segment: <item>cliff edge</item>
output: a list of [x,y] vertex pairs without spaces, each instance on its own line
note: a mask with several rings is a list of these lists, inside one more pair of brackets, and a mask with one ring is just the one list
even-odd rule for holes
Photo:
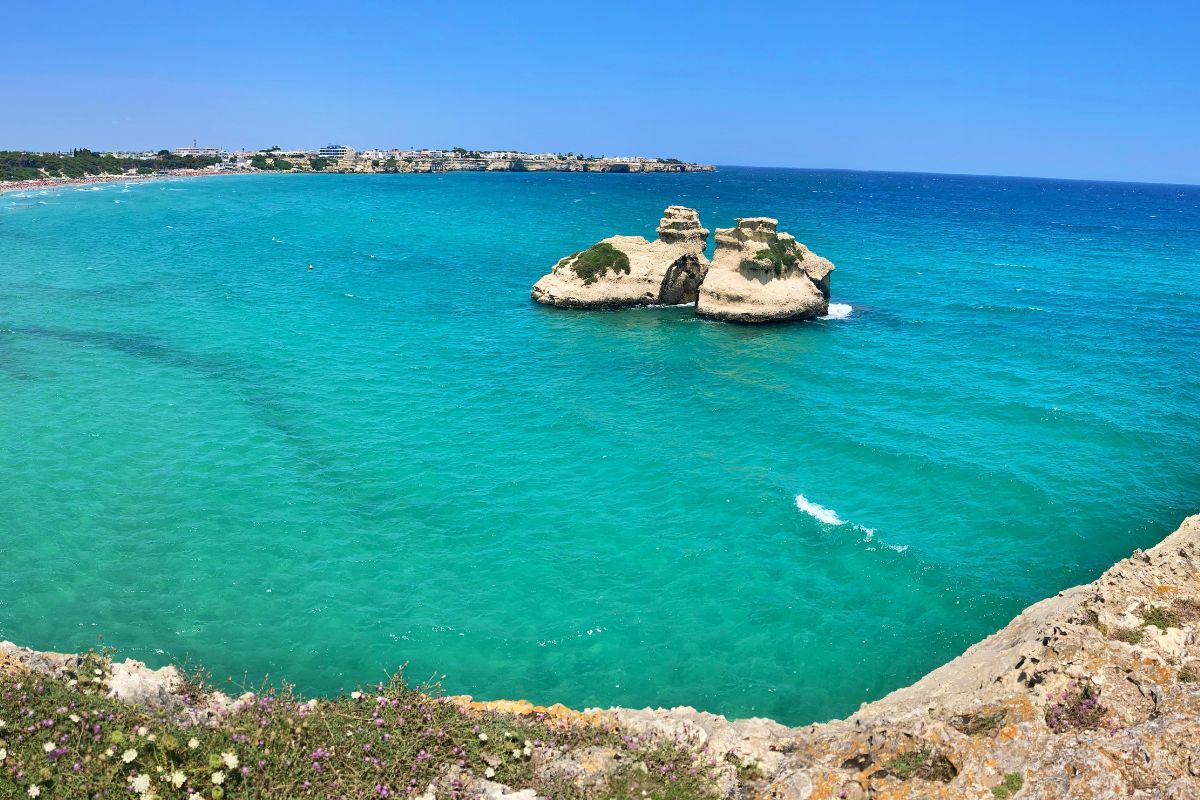
[[[1184,800],[1200,797],[1200,518],[1198,514],[1153,548],[1119,562],[1094,581],[1032,605],[1001,630],[916,682],[865,706],[847,719],[793,729],[765,719],[730,720],[693,709],[591,709],[581,712],[514,701],[476,702],[467,696],[443,699],[463,715],[466,738],[476,745],[489,739],[479,724],[507,733],[516,725],[538,726],[522,746],[475,754],[456,744],[453,757],[461,760],[410,784],[407,794],[424,798],[534,798],[565,792],[573,796],[642,796],[831,799],[976,798],[983,800],[1088,800],[1119,797]],[[110,665],[103,686],[109,697],[204,730],[271,705],[249,694],[235,702],[215,692],[199,705],[175,668],[150,670],[136,661]],[[29,673],[83,681],[87,657],[39,653],[0,642],[0,679]],[[342,702],[387,710],[389,699],[381,684],[378,699],[357,693],[344,700],[307,701],[301,719]],[[19,734],[16,730],[0,758],[0,787]],[[367,719],[365,710],[338,719]],[[477,775],[467,761],[481,758]],[[32,725],[29,736],[43,735]]]

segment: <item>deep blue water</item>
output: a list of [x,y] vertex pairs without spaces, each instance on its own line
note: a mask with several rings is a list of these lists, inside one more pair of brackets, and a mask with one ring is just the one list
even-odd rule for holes
[[[0,196],[0,637],[38,648],[78,649],[103,641],[154,664],[191,658],[223,676],[284,677],[313,692],[370,682],[405,661],[413,678],[445,674],[449,691],[579,705],[689,705],[737,716],[768,715],[794,724],[844,714],[939,665],[1034,601],[1091,578],[1135,547],[1151,545],[1200,507],[1200,188],[931,175],[727,168],[710,175],[469,174],[369,176],[237,176]],[[560,257],[613,233],[651,235],[663,208],[673,202],[697,207],[706,227],[730,226],[736,216],[768,215],[834,264],[833,301],[853,308],[846,318],[758,328],[697,321],[687,308],[585,313],[533,305],[528,287]]]

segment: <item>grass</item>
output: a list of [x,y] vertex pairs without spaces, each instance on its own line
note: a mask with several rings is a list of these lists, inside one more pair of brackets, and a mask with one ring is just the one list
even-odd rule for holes
[[884,769],[902,780],[908,779],[914,772],[928,761],[932,755],[932,751],[927,745],[918,750],[905,752],[884,763]]
[[594,283],[611,269],[617,273],[623,272],[628,275],[631,270],[629,260],[627,255],[606,242],[601,242],[574,256],[571,265],[577,275],[588,285]]
[[[78,669],[60,678],[29,674],[0,674],[0,797],[87,798],[101,797],[158,800],[170,798],[400,798],[422,794],[432,783],[438,796],[458,800],[469,782],[487,779],[561,800],[583,800],[594,797],[676,800],[715,797],[715,764],[683,742],[626,736],[614,729],[579,722],[471,711],[443,697],[436,686],[411,688],[399,674],[386,683],[330,699],[307,702],[290,687],[268,690],[209,725],[192,724],[187,713],[135,706],[105,697],[109,655],[92,653],[82,659]],[[588,784],[572,783],[544,767],[578,748],[606,747],[621,754],[620,767]],[[187,685],[188,696],[198,697],[208,689],[199,677]]]
[[1132,644],[1139,644],[1142,640],[1144,636],[1143,632],[1139,629],[1134,629],[1118,628],[1111,631],[1110,638]]
[[1151,606],[1140,614],[1143,621],[1143,626],[1153,626],[1164,632],[1171,627],[1177,627],[1180,623],[1179,617],[1176,613],[1169,609],[1157,606]]
[[1005,775],[1003,783],[993,788],[992,791],[995,800],[1007,800],[1020,791],[1024,784],[1024,778],[1021,772],[1010,772]]

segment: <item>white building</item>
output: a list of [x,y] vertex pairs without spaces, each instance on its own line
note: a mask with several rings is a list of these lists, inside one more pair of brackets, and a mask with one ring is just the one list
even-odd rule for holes
[[178,156],[213,157],[223,157],[225,152],[218,148],[203,148],[192,146],[194,147],[187,147],[175,148],[173,153]]
[[355,155],[355,150],[347,146],[330,144],[320,149],[318,153],[319,157],[334,160],[343,163],[349,162],[353,160]]

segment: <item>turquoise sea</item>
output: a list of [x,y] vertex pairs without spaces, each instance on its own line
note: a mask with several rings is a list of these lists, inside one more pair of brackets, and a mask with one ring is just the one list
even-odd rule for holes
[[[730,167],[708,175],[492,174],[235,176],[0,195],[0,638],[43,649],[75,650],[103,642],[154,665],[190,659],[238,682],[286,678],[312,693],[372,682],[406,661],[410,678],[442,676],[449,692],[581,705],[688,705],[735,716],[766,715],[794,724],[846,714],[946,661],[1036,600],[1095,577],[1114,560],[1157,541],[1200,507],[1200,187]],[[686,307],[586,313],[536,307],[528,289],[560,257],[613,233],[652,235],[663,207],[693,205],[710,228],[765,214],[838,266],[831,283],[837,319],[761,328],[699,322]]]

